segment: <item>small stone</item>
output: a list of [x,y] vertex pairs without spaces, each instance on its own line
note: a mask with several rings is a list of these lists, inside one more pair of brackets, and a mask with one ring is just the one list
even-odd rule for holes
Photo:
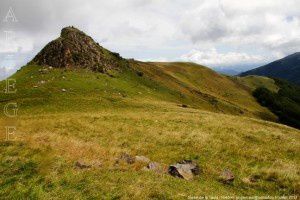
[[136,72],[138,76],[142,77],[144,74],[143,72],[138,71]]
[[97,168],[98,168],[102,167],[102,163],[98,161],[95,161],[92,163],[92,167]]
[[87,169],[92,167],[92,165],[90,165],[86,163],[85,163],[82,161],[76,161],[75,163],[75,167],[81,169]]
[[44,84],[47,82],[43,80],[39,83]]
[[126,162],[127,164],[131,164],[135,163],[135,158],[130,155],[126,153],[122,153],[120,157],[120,159],[119,157],[116,161],[116,164],[120,163],[122,161]]
[[142,168],[147,171],[153,171],[157,173],[164,173],[165,171],[164,167],[160,164],[156,162],[150,162],[147,166],[147,167]]
[[39,87],[35,85],[34,87],[33,85],[33,88],[37,88]]
[[200,173],[200,169],[198,165],[192,161],[190,160],[184,160],[182,161],[177,163],[173,165],[170,165],[168,170],[169,174],[175,177],[184,178],[182,179],[188,180],[192,180],[195,175],[199,175]]
[[62,92],[66,92],[66,89],[62,89]]
[[249,177],[246,177],[242,179],[242,182],[246,184],[250,185],[254,184],[258,181],[256,177],[251,177],[253,176]]
[[42,74],[46,74],[48,71],[48,69],[39,69],[38,71]]
[[135,156],[135,161],[138,162],[146,163],[150,163],[152,161],[150,159],[144,156]]
[[219,180],[225,184],[229,184],[233,182],[235,178],[234,174],[229,170],[227,169],[225,169],[221,174],[219,178]]
[[188,108],[188,105],[184,104],[182,104],[181,107],[184,108]]
[[81,169],[97,168],[98,168],[102,167],[102,163],[98,161],[88,162],[83,161],[79,160],[81,161],[76,161],[75,163],[75,167]]

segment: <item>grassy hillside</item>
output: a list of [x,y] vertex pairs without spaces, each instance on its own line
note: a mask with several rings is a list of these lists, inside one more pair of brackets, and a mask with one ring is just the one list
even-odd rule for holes
[[250,76],[240,77],[233,77],[233,81],[234,80],[244,85],[252,91],[260,87],[264,87],[273,92],[278,92],[279,88],[276,84],[274,80],[270,78],[261,76],[249,75]]
[[[108,74],[95,73],[91,71],[83,69],[68,70],[36,66],[32,65],[24,67],[13,76],[17,80],[18,92],[12,95],[0,94],[2,101],[13,99],[19,102],[22,108],[20,112],[32,112],[32,108],[37,112],[52,111],[56,112],[61,111],[73,111],[73,106],[70,107],[70,102],[76,102],[78,109],[83,111],[101,107],[109,107],[113,106],[120,107],[134,106],[138,102],[152,105],[155,101],[162,102],[170,102],[179,106],[183,104],[191,107],[214,112],[223,113],[275,120],[274,115],[267,109],[259,105],[253,97],[250,91],[245,90],[243,86],[205,67],[190,63],[152,63],[132,62],[129,69],[124,69],[122,72],[112,71]],[[2,82],[1,87],[5,87],[5,82]]]
[[[263,118],[276,119],[267,109],[259,105],[248,91],[240,84],[207,68],[188,63],[145,63],[130,61],[130,67],[135,70],[125,69],[121,72],[111,71],[108,75],[81,69],[75,70],[53,69],[37,66],[25,66],[12,77],[17,79],[17,93],[9,95],[1,93],[1,108],[8,102],[19,102],[19,115],[16,121],[18,130],[10,142],[4,140],[5,134],[2,129],[0,147],[0,197],[6,199],[30,198],[35,199],[120,199],[186,199],[190,196],[217,195],[289,195],[299,193],[300,184],[299,167],[300,134],[298,130],[271,122],[260,120]],[[124,152],[134,156],[143,155],[163,166],[167,166],[183,159],[192,159],[200,165],[203,172],[192,181],[175,178],[167,174],[158,174],[154,172],[141,170],[144,166],[140,163],[116,165],[116,159]],[[219,172],[227,168],[235,173],[236,179],[232,185],[226,185],[218,181]],[[100,163],[100,167],[88,169],[79,169],[73,164],[79,160],[89,163]],[[8,124],[7,117],[0,116],[1,128]],[[254,178],[256,182],[248,182],[249,178]],[[1,87],[6,86],[1,82]]]
[[133,65],[136,69],[144,72],[152,80],[159,83],[168,88],[172,88],[180,93],[181,100],[192,99],[189,103],[195,107],[210,111],[238,115],[243,115],[271,120],[275,120],[274,115],[267,110],[261,107],[252,96],[251,92],[244,89],[244,87],[232,80],[226,76],[221,75],[206,67],[191,63],[141,63],[137,65]]
[[[12,142],[1,142],[1,178],[0,193],[2,197],[16,198],[24,195],[37,198],[69,198],[75,196],[79,199],[103,197],[115,199],[122,197],[129,199],[155,198],[160,199],[185,199],[189,196],[212,195],[258,195],[293,194],[299,192],[299,162],[300,136],[298,131],[284,126],[252,119],[200,111],[193,109],[183,109],[166,104],[164,109],[109,109],[90,113],[74,112],[38,115],[30,114],[19,118],[18,133]],[[128,165],[114,166],[115,160],[123,151],[133,155],[144,155],[154,161],[167,165],[183,159],[195,159],[203,170],[202,174],[191,182],[169,176],[141,170],[142,166],[136,165]],[[228,185],[218,182],[219,173],[226,168],[232,169],[236,176],[236,180],[233,185]],[[76,169],[73,164],[79,160],[102,162],[102,167],[88,170]],[[249,183],[243,180],[250,177],[255,177],[259,180],[255,183]]]

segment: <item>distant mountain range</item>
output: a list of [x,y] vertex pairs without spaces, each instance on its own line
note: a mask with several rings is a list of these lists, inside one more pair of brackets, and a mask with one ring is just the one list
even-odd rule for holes
[[300,85],[300,52],[298,52],[281,59],[260,67],[241,73],[240,76],[257,75],[284,79],[293,83]]
[[213,70],[221,74],[233,76],[237,75],[242,71],[238,71],[234,69],[230,69],[218,68],[212,68]]

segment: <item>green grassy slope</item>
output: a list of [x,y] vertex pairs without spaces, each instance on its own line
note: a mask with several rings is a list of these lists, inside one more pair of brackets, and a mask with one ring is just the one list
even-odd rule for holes
[[141,63],[138,65],[134,65],[134,67],[143,72],[153,80],[163,85],[168,88],[172,88],[180,92],[182,99],[186,98],[193,100],[190,103],[196,107],[210,111],[238,115],[243,115],[262,118],[271,120],[275,120],[275,116],[266,109],[261,107],[252,96],[250,91],[245,90],[245,87],[225,76],[221,75],[206,67],[191,63]]
[[[0,94],[3,100],[14,99],[19,102],[22,108],[20,112],[30,111],[36,108],[37,112],[42,111],[59,111],[72,110],[73,106],[69,107],[70,102],[76,102],[78,109],[82,110],[103,107],[120,106],[135,106],[136,102],[153,105],[154,102],[171,102],[178,105],[185,104],[191,107],[214,112],[248,116],[259,118],[263,117],[271,120],[275,120],[275,116],[265,108],[259,105],[252,96],[251,93],[225,76],[220,75],[205,67],[189,63],[143,63],[131,62],[131,69],[126,69],[121,72],[112,71],[110,75],[92,72],[88,70],[80,69],[73,70],[55,69],[50,69],[32,65],[24,67],[11,78],[17,79],[18,93],[12,95]],[[138,73],[145,74],[139,77]],[[2,82],[2,86],[4,89],[4,82]]]
[[[27,66],[11,77],[17,80],[17,87],[18,91],[16,94],[8,95],[3,93],[1,97],[4,100],[14,99],[20,103],[20,112],[26,113],[34,111],[39,112],[56,112],[73,111],[76,103],[76,111],[87,111],[100,108],[112,107],[135,106],[132,102],[137,101],[142,104],[145,101],[151,101],[172,99],[175,93],[166,88],[138,76],[133,72],[128,70],[123,72],[109,75],[98,73],[83,69],[70,70],[58,69],[50,69],[37,66]],[[3,81],[1,87],[5,87]],[[127,101],[131,102],[129,106]]]
[[[262,112],[265,116],[274,117],[268,110],[260,106],[243,86],[206,68],[197,65],[184,63],[151,63],[131,62],[130,66],[135,70],[125,70],[121,73],[113,72],[107,75],[84,70],[45,69],[38,66],[26,66],[13,76],[17,81],[17,93],[9,95],[1,92],[1,108],[8,102],[19,102],[19,115],[16,121],[18,130],[10,142],[4,141],[5,133],[1,130],[0,155],[0,197],[10,199],[27,198],[44,199],[94,199],[185,199],[189,196],[216,195],[286,195],[298,193],[300,184],[299,165],[300,134],[298,130],[271,122],[261,120]],[[115,160],[123,151],[133,155],[143,155],[166,166],[183,159],[194,159],[203,170],[202,174],[191,181],[174,178],[166,174],[143,171],[141,165],[115,165]],[[237,177],[233,185],[225,185],[218,181],[218,175],[225,168],[231,169]],[[96,161],[102,164],[100,168],[84,169],[76,169],[73,164],[79,160],[90,162]],[[0,117],[1,128],[9,123],[5,116]],[[256,177],[257,182],[251,183],[244,181],[250,177]],[[189,108],[181,108],[180,104],[186,104]],[[5,82],[0,82],[2,89]]]
[[232,79],[238,82],[247,87],[252,91],[260,87],[264,87],[268,89],[273,92],[278,92],[279,88],[276,84],[274,80],[270,78],[261,76],[249,75],[250,76],[240,77],[232,77]]

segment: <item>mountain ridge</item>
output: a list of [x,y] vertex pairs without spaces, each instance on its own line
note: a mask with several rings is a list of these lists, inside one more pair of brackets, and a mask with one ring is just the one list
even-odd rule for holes
[[279,78],[284,79],[293,83],[300,85],[300,52],[297,52],[280,59],[272,62],[263,66],[244,72],[239,75],[242,76],[253,75],[266,76],[272,78]]

